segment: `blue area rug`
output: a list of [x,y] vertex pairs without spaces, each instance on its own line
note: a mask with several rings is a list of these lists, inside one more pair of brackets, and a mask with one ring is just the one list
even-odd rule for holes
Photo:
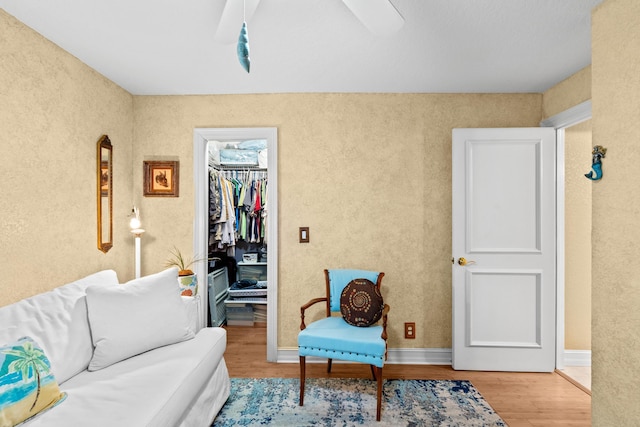
[[381,421],[376,423],[376,382],[364,379],[308,378],[306,382],[304,406],[299,406],[299,379],[266,378],[258,379],[232,378],[230,397],[214,421],[213,426],[255,426],[262,425],[287,426],[410,426],[507,426],[469,381],[449,380],[386,380],[384,384]]

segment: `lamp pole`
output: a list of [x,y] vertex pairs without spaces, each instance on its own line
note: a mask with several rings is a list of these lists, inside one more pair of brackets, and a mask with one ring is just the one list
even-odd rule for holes
[[139,209],[134,206],[132,213],[133,217],[131,218],[130,223],[131,232],[134,236],[135,246],[135,254],[134,258],[135,270],[135,279],[140,278],[141,274],[141,248],[141,235],[146,231],[141,228],[141,224],[139,212]]
[[140,229],[136,229],[131,232],[134,233],[135,245],[135,278],[140,278],[141,274],[140,251],[141,253],[140,246],[140,238],[144,230]]

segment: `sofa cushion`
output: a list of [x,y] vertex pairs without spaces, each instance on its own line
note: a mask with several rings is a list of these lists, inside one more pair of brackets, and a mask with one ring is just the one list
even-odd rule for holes
[[115,286],[119,282],[114,270],[105,270],[49,291],[0,308],[0,344],[13,342],[24,336],[30,336],[38,343],[50,360],[52,370],[60,384],[78,373],[86,369],[93,354],[93,348],[87,315],[87,309],[85,292],[87,287],[96,284],[106,284]]
[[189,328],[193,331],[198,331],[198,327],[200,316],[200,309],[199,298],[191,297],[181,296],[182,301],[185,309],[187,313],[188,321]]
[[133,356],[153,349],[193,338],[195,333],[189,328],[188,317],[181,298],[177,291],[178,269],[172,268],[165,271],[130,281],[122,285],[90,286],[87,290],[87,303],[89,320],[94,347],[94,353],[88,367],[90,371],[98,370]]
[[[187,413],[191,411],[197,398],[207,385],[214,387],[216,399],[221,395],[223,402],[229,394],[230,382],[223,356],[226,346],[226,331],[221,328],[202,328],[194,339],[152,350],[97,371],[85,371],[71,379],[63,386],[69,397],[64,403],[37,417],[24,427],[56,427],[85,426],[98,427],[131,426],[174,427],[180,426]],[[212,377],[219,377],[219,383],[214,385],[209,383]],[[198,426],[210,425],[212,420],[202,424]],[[211,401],[206,409],[215,404]]]
[[32,338],[24,337],[15,342],[0,346],[0,425],[5,426],[15,425],[61,402],[67,396],[60,389],[50,368],[50,363],[44,352]]

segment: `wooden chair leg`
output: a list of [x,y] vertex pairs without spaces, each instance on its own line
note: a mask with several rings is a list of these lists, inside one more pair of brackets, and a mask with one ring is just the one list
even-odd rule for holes
[[375,365],[370,365],[373,378],[374,382],[377,379],[376,374],[376,369]]
[[305,379],[306,357],[304,356],[300,356],[300,389],[299,406],[303,406],[304,399]]
[[329,373],[331,372],[332,366],[332,359],[330,358],[328,359],[327,372]]
[[381,416],[381,410],[382,394],[383,382],[382,367],[378,368],[377,366],[375,369],[377,377],[377,405],[376,420],[380,422]]

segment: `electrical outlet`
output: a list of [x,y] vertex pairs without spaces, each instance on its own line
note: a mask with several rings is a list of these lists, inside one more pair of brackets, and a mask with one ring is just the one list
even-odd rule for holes
[[415,339],[415,322],[405,322],[405,339]]

